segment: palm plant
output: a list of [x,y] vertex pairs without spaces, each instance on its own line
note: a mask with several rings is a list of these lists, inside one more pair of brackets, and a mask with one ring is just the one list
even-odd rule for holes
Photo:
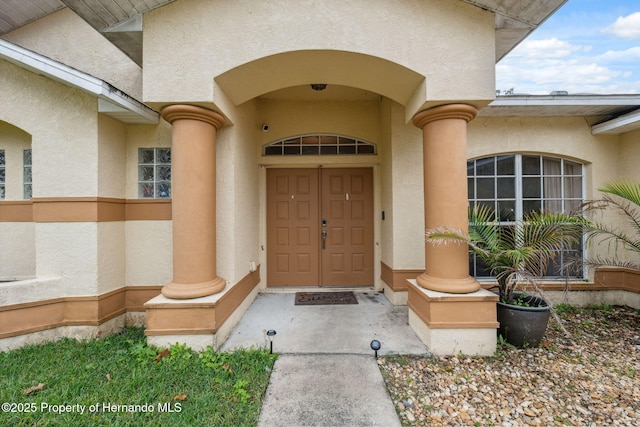
[[[606,210],[611,210],[621,216],[624,224],[621,229],[602,221],[592,221],[587,236],[587,243],[607,244],[612,251],[607,256],[599,255],[586,259],[587,264],[593,266],[605,266],[622,267],[640,270],[640,218],[640,183],[633,183],[621,180],[609,182],[599,190],[605,194],[601,199],[587,202],[582,206],[585,214],[592,214]],[[626,249],[628,255],[637,255],[636,260],[629,260],[618,255],[621,248]]]
[[508,225],[500,225],[493,210],[484,205],[477,205],[469,210],[469,232],[448,227],[439,227],[426,231],[426,240],[434,244],[448,244],[452,243],[467,244],[471,252],[481,259],[498,282],[500,302],[511,304],[516,302],[514,292],[521,283],[528,283],[537,288],[536,279],[544,276],[549,265],[561,251],[570,249],[576,245],[581,238],[586,220],[579,216],[549,212],[532,212],[526,215],[522,219]]

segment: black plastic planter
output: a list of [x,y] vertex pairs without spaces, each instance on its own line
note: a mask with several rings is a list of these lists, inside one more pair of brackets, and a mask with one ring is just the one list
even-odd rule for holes
[[538,297],[531,296],[527,296],[522,299],[529,306],[507,304],[500,302],[497,303],[497,319],[500,324],[498,332],[507,342],[519,348],[530,347],[537,347],[541,342],[547,327],[550,315],[550,308],[545,301]]

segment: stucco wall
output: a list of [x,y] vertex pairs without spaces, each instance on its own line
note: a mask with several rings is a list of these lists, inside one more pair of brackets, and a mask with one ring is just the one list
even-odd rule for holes
[[4,61],[0,61],[0,85],[3,89],[0,105],[0,120],[7,122],[32,135],[33,163],[33,197],[77,197],[96,196],[98,191],[96,167],[86,167],[93,164],[97,156],[98,139],[97,128],[97,100],[91,96],[38,75],[26,71]]
[[640,181],[640,168],[637,166],[640,165],[640,130],[627,133],[620,135],[620,154],[621,166],[619,169],[620,177],[639,183]]
[[394,196],[392,178],[393,167],[392,169],[393,153],[391,143],[391,123],[393,119],[393,103],[387,99],[383,99],[380,108],[380,117],[379,121],[381,129],[380,143],[378,146],[378,154],[383,161],[380,164],[380,211],[384,213],[384,221],[381,215],[380,234],[380,253],[381,261],[389,266],[393,266],[394,260],[393,241],[394,243],[394,205],[393,207]]
[[[198,0],[179,0],[145,14],[144,24],[145,39],[144,102],[196,101],[215,102],[213,78],[237,66],[275,54],[309,49],[354,52],[383,58],[408,68],[426,77],[426,86],[422,86],[423,97],[433,100],[478,99],[488,100],[494,97],[494,18],[492,14],[469,4],[447,0],[390,0],[374,7],[368,0],[345,1],[336,0],[299,2],[294,0],[217,2]],[[354,67],[356,63],[330,64],[340,69],[344,80],[352,73],[360,74],[363,85],[370,70]],[[302,67],[303,75],[320,80],[330,73]],[[276,79],[281,68],[262,70],[261,79]],[[393,79],[388,79],[387,85],[393,86]],[[171,52],[171,61],[167,60],[167,52]]]
[[[33,197],[85,197],[98,195],[97,162],[98,149],[97,100],[79,91],[21,69],[0,60],[0,85],[3,89],[3,96],[0,105],[0,120],[7,122],[30,134],[33,153]],[[35,251],[35,275],[40,276],[68,276],[70,293],[82,295],[96,293],[97,269],[95,224],[64,223],[66,224],[43,223],[27,226],[25,239],[31,239],[30,235],[34,236],[34,250],[30,245],[24,249],[27,256]],[[20,189],[13,189],[11,198],[22,198]],[[23,273],[31,272],[33,263],[29,262]],[[18,179],[21,187],[21,174],[12,178]],[[13,265],[21,265],[20,261]]]
[[394,241],[393,245],[394,259],[392,269],[419,269],[424,268],[424,185],[423,162],[422,131],[410,123],[405,124],[403,120],[403,108],[396,104],[392,110],[393,117],[391,146],[393,151],[392,168]]
[[106,81],[136,99],[142,99],[142,69],[88,24],[69,9],[65,8],[15,30],[2,36],[3,39],[43,55]]
[[258,166],[255,154],[255,145],[258,129],[255,103],[247,103],[236,110],[236,124],[220,129],[217,134],[216,161],[217,185],[217,265],[218,275],[231,284],[235,284],[249,273],[249,261],[259,262],[259,223],[260,219]]
[[172,278],[173,265],[172,242],[172,221],[126,221],[125,226],[126,244],[126,285],[162,285],[170,282]]
[[[0,280],[12,280],[29,278],[35,276],[35,248],[34,225],[30,222],[0,222],[0,233],[2,243],[0,245]],[[23,190],[23,151],[31,148],[31,136],[25,132],[5,122],[0,121],[0,149],[5,151],[5,200],[22,200],[24,195]]]
[[38,278],[55,277],[63,278],[65,293],[57,296],[96,295],[98,290],[98,272],[99,268],[97,236],[98,232],[98,223],[88,222],[84,223],[35,223],[36,243],[36,274]]
[[102,294],[121,287],[125,285],[126,277],[126,259],[125,222],[121,221],[114,221],[112,222],[102,222],[97,224],[97,241],[95,245],[97,249],[96,261],[98,265],[97,278],[97,294]]
[[2,243],[0,245],[0,281],[15,280],[20,280],[28,278],[33,278],[35,275],[35,247],[34,224],[31,222],[0,222],[0,234]]
[[[258,153],[262,153],[262,146],[288,137],[303,134],[322,133],[339,134],[358,138],[376,144],[380,141],[381,131],[379,116],[380,101],[328,101],[324,102],[304,101],[266,101],[258,102],[258,121],[248,124],[253,132],[253,136],[259,142]],[[269,132],[261,132],[262,123],[269,125]]]
[[[154,285],[165,284],[171,281],[173,268],[172,221],[127,221],[125,225],[126,247],[126,285]],[[144,147],[170,147],[172,127],[162,119],[158,126],[140,125],[130,125],[126,127],[127,140],[126,147],[126,199],[138,199],[138,149]]]
[[124,198],[126,194],[126,146],[127,130],[125,125],[105,115],[98,115],[98,153],[99,157],[98,166],[98,193],[101,197]]
[[592,135],[589,127],[583,118],[544,117],[500,118],[478,117],[469,123],[468,144],[468,159],[506,153],[535,153],[568,158],[583,163],[585,167],[585,198],[592,198],[601,184],[619,175],[618,160],[618,135]]

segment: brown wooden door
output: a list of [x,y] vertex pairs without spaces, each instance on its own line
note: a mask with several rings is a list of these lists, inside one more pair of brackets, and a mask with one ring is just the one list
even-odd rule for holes
[[319,264],[318,253],[319,241],[318,225],[319,221],[318,176],[318,169],[267,169],[267,284],[274,286],[319,286]]
[[321,169],[321,228],[326,232],[326,242],[321,251],[321,281],[323,286],[373,286],[373,183],[372,170],[368,168],[355,168],[351,169]]
[[[373,185],[372,170],[368,168],[324,169],[267,169],[267,285],[273,286],[373,286]],[[326,238],[322,238],[324,230]]]

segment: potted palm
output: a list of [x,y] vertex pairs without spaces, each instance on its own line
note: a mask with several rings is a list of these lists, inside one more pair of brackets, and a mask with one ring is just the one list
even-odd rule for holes
[[[539,344],[546,329],[550,314],[550,303],[543,298],[537,281],[544,276],[550,264],[561,251],[575,247],[581,238],[586,221],[581,217],[567,214],[547,212],[531,212],[516,222],[503,225],[496,218],[496,212],[484,205],[477,205],[469,211],[469,232],[448,227],[440,227],[426,231],[426,240],[434,244],[467,244],[471,252],[479,258],[496,278],[499,296],[498,309],[499,332],[506,341],[518,347],[530,346],[534,347]],[[531,290],[540,296],[533,296],[528,294]]]

